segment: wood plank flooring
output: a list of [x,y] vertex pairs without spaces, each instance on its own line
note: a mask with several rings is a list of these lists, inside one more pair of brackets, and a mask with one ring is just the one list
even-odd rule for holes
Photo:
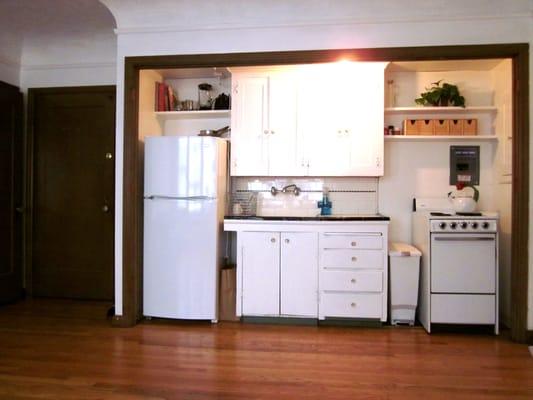
[[0,308],[0,399],[112,399],[193,399],[455,399],[533,399],[533,360],[527,346],[514,344],[505,336],[447,333],[428,335],[420,328],[381,328],[323,327],[262,325],[224,322],[218,324],[163,321],[150,321],[129,329],[113,328],[105,317],[108,305],[101,303],[52,300],[29,300],[21,303]]

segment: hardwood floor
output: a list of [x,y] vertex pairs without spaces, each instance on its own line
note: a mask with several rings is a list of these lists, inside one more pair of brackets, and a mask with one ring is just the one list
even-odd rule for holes
[[420,328],[360,328],[259,325],[222,322],[218,324],[162,321],[150,321],[128,329],[112,328],[105,317],[108,306],[104,303],[51,300],[29,300],[21,303],[0,308],[0,399],[195,399],[419,399],[533,399],[533,360],[527,346],[514,344],[504,336],[446,333],[428,335]]

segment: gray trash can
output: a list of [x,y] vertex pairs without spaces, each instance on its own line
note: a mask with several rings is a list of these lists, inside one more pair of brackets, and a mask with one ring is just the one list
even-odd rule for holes
[[401,323],[414,325],[418,296],[419,277],[421,252],[413,246],[403,243],[392,243],[389,243],[389,258],[391,321],[392,326]]

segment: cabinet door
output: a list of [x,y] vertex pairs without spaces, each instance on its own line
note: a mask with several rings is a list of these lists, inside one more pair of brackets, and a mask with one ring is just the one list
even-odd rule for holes
[[[301,122],[306,128],[306,138],[308,142],[306,148],[309,165],[309,176],[383,176],[383,123],[384,91],[383,84],[385,63],[342,62],[310,67],[308,73],[317,83],[313,87],[314,95],[307,93],[302,96],[300,115],[307,122]],[[309,88],[302,88],[303,92],[312,90]],[[314,100],[319,105],[310,103]]]
[[384,118],[384,71],[385,63],[358,63],[355,67],[356,72],[347,79],[347,92],[351,94],[351,98],[342,103],[349,104],[349,108],[344,110],[342,123],[348,131],[348,146],[350,150],[348,174],[362,176],[383,176],[383,156],[384,138],[383,134]]
[[297,85],[293,74],[289,72],[272,73],[269,77],[268,126],[268,156],[269,162],[268,175],[273,176],[300,176],[305,174],[306,170],[297,159],[296,121],[297,113]]
[[267,141],[267,126],[266,122],[268,78],[255,76],[242,76],[234,75],[232,103],[231,134],[231,176],[263,176],[268,174]]
[[281,240],[281,313],[283,315],[317,317],[318,313],[318,303],[317,299],[318,287],[318,233],[281,233]]
[[308,176],[329,176],[342,175],[349,166],[349,157],[350,151],[347,132],[339,120],[339,100],[338,96],[339,90],[332,81],[336,71],[331,65],[309,65],[300,72],[298,95],[298,138],[302,138],[298,142],[298,148],[303,147],[303,154],[299,161],[308,168]]
[[280,249],[279,245],[280,237],[280,233],[260,232],[243,232],[242,257],[242,315],[261,316],[271,316],[279,315],[279,295]]

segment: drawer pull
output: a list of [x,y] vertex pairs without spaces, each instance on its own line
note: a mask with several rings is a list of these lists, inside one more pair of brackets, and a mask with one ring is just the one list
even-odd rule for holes
[[358,261],[357,260],[357,257],[353,256],[352,258],[351,256],[351,261],[354,262]]
[[351,305],[351,307],[356,307],[357,304],[354,302],[352,302]]
[[355,284],[357,282],[355,278],[352,278],[351,281],[351,283]]
[[353,241],[351,243],[352,248],[353,246],[354,248],[357,244],[357,242]]

